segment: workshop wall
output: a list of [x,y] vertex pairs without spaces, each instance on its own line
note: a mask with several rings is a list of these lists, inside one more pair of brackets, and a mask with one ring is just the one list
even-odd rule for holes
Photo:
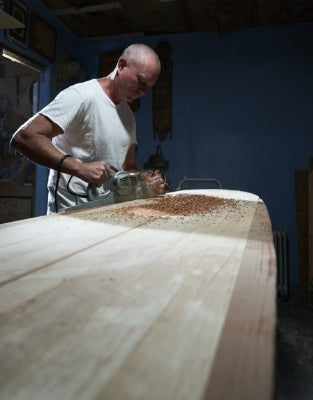
[[224,188],[251,192],[259,195],[267,205],[273,226],[286,228],[289,242],[290,286],[297,286],[299,282],[298,270],[296,212],[294,184],[294,170],[308,169],[309,158],[313,156],[313,120],[312,116],[313,94],[313,54],[312,49],[313,23],[301,24],[244,29],[221,36],[205,33],[144,37],[81,45],[81,51],[91,63],[85,66],[93,76],[97,76],[99,53],[123,48],[134,42],[143,42],[155,48],[160,41],[165,40],[172,49],[171,59],[173,63],[173,125],[172,140],[168,136],[162,141],[153,138],[152,113],[152,91],[140,100],[140,108],[136,113],[138,136],[138,161],[141,169],[150,155],[155,153],[157,145],[161,144],[163,156],[171,164],[166,174],[175,189],[182,177],[213,177],[221,180]]

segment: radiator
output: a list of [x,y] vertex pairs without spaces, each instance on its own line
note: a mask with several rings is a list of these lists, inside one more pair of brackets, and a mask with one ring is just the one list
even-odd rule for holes
[[289,292],[289,270],[288,265],[287,242],[287,236],[285,228],[273,228],[273,235],[274,245],[276,253],[277,273],[277,293],[279,297],[288,298]]

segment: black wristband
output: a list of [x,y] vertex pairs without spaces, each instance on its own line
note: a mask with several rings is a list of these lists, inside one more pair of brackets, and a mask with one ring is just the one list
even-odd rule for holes
[[65,159],[69,157],[72,157],[72,155],[68,154],[64,154],[66,155],[63,155],[59,163],[57,168],[57,172],[60,173],[61,167]]

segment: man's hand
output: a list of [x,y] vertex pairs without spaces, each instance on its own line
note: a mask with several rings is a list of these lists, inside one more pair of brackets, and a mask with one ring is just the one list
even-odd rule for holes
[[165,183],[163,178],[159,172],[157,172],[153,175],[149,175],[146,177],[146,181],[151,187],[151,188],[155,194],[160,195],[164,194],[165,192]]
[[111,168],[103,161],[93,161],[95,162],[84,163],[80,163],[79,170],[79,174],[77,174],[77,176],[87,182],[95,184],[99,187],[109,178],[112,172]]

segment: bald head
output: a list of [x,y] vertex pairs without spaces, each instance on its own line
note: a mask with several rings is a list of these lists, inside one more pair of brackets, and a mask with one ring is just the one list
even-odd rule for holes
[[123,52],[120,58],[124,58],[128,60],[128,62],[132,63],[147,64],[145,63],[153,64],[158,71],[160,71],[161,67],[159,58],[155,51],[147,45],[138,43],[139,44],[133,44],[126,48]]
[[146,45],[142,44],[132,44],[124,50],[119,58],[115,70],[107,77],[111,79],[111,83],[107,83],[106,92],[113,101],[117,104],[123,101],[130,102],[146,93],[149,88],[155,84],[159,76],[161,69],[161,64],[158,55],[153,49]]

